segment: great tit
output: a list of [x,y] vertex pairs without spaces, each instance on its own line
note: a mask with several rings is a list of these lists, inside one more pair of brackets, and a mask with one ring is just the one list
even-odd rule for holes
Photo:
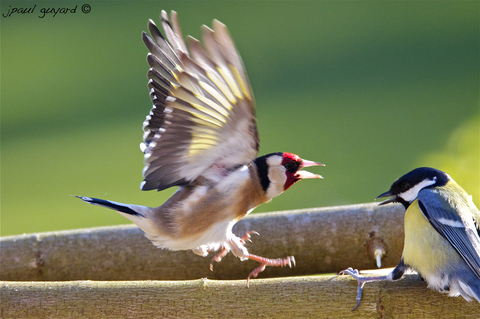
[[138,225],[155,246],[172,250],[191,250],[198,255],[205,256],[212,251],[222,250],[211,261],[210,268],[230,251],[242,260],[251,259],[261,263],[247,278],[255,277],[268,266],[283,266],[295,264],[294,257],[270,259],[250,254],[244,246],[253,230],[240,238],[231,233],[234,224],[251,212],[257,206],[274,198],[302,179],[323,178],[301,169],[322,164],[317,162],[305,160],[294,154],[281,152],[257,157],[259,145],[253,96],[242,61],[225,25],[217,20],[213,20],[213,30],[203,25],[202,30],[204,49],[196,39],[190,38],[188,49],[182,37],[176,13],[172,10],[170,23],[166,12],[162,10],[161,19],[166,38],[162,34],[151,19],[148,24],[151,37],[143,31],[142,38],[149,51],[147,58],[150,68],[148,72],[148,85],[153,106],[143,125],[144,134],[141,149],[144,153],[144,164],[142,190],[162,190],[174,186],[181,188],[160,207],[149,207],[120,203],[88,197],[78,197],[86,202],[115,210]]
[[360,277],[358,271],[351,268],[344,270],[338,274],[347,274],[355,278],[358,282],[357,295],[357,304],[354,310],[359,306],[362,296],[362,289],[366,282],[388,280],[392,281],[400,279],[407,269],[416,270],[428,284],[429,288],[447,293],[451,296],[461,296],[468,301],[475,299],[480,303],[480,212],[464,189],[457,184],[449,175],[437,169],[422,167],[411,171],[394,182],[390,189],[376,198],[392,197],[379,204],[400,203],[406,208],[404,221],[405,235],[403,255],[400,261],[388,276]]

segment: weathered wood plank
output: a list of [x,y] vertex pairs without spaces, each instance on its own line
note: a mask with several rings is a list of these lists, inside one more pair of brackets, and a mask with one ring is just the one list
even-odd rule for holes
[[[210,258],[199,257],[190,251],[172,251],[157,249],[144,237],[143,232],[134,225],[32,234],[0,238],[0,280],[22,281],[27,280],[39,281],[90,280],[180,280],[206,278],[217,279],[244,279],[258,264],[252,261],[242,262],[231,254],[215,265],[213,273],[209,269]],[[251,253],[272,258],[295,256],[297,264],[293,269],[268,267],[259,277],[295,276],[324,273],[335,273],[350,266],[360,269],[371,269],[376,267],[371,250],[372,243],[382,243],[386,250],[386,255],[381,262],[385,268],[395,266],[400,259],[403,246],[403,219],[404,211],[401,205],[379,206],[375,203],[310,209],[251,215],[240,221],[234,228],[234,234],[242,235],[249,230],[256,230],[261,236],[253,235],[252,242],[246,245]]]
[[293,277],[253,280],[248,288],[244,280],[222,281],[202,279],[190,281],[79,281],[55,282],[0,282],[0,305],[2,318],[173,318],[375,318],[478,318],[480,313],[480,305],[477,301],[468,303],[460,297],[454,298],[426,289],[426,284],[414,275],[409,275],[397,282],[370,283],[366,285],[362,303],[356,312],[351,311],[355,304],[356,281],[346,276]]

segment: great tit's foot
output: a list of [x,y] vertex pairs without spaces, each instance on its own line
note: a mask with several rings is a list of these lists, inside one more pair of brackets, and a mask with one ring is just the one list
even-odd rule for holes
[[357,302],[356,306],[352,309],[352,312],[356,310],[360,304],[362,297],[363,288],[365,284],[365,283],[369,281],[364,278],[360,277],[358,269],[354,269],[350,267],[346,269],[339,272],[338,275],[349,275],[355,279],[358,283],[357,290],[357,294],[356,298]]
[[359,271],[356,269],[352,269],[354,268],[350,267],[346,269],[339,272],[338,275],[349,275],[356,279],[357,281],[360,277],[359,276]]
[[248,257],[249,259],[254,260],[260,263],[261,263],[261,265],[252,271],[247,278],[247,287],[250,279],[253,275],[253,277],[257,277],[260,272],[264,271],[267,266],[279,267],[283,267],[288,265],[290,267],[295,266],[296,262],[295,263],[295,259],[293,256],[289,256],[285,258],[271,259],[250,254]]
[[[393,275],[395,271],[395,268],[389,275],[383,276],[360,276],[359,271],[350,267],[350,268],[343,270],[338,273],[338,275],[345,275],[343,274],[349,275],[355,279],[358,283],[357,290],[357,297],[356,295],[357,304],[353,310],[352,311],[356,310],[358,307],[362,298],[362,294],[364,285],[368,282],[381,281],[392,281]],[[402,276],[404,271],[403,269]]]

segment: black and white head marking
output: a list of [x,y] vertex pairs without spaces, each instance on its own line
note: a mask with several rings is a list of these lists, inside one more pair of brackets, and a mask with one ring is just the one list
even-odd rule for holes
[[401,177],[393,183],[389,191],[379,196],[379,197],[394,196],[394,197],[381,203],[382,204],[393,202],[400,202],[406,207],[415,200],[422,189],[440,186],[444,186],[451,179],[449,175],[439,170],[427,167],[422,167],[413,170]]
[[261,183],[262,188],[266,193],[270,185],[269,170],[269,164],[267,163],[267,159],[272,156],[278,156],[280,157],[284,154],[280,152],[276,153],[267,154],[263,156],[259,157],[254,161],[257,168],[257,173]]

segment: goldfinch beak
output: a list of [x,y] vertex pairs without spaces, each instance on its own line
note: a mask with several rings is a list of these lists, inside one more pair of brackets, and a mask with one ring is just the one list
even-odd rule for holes
[[304,167],[319,166],[324,166],[326,165],[318,162],[316,162],[307,160],[303,160],[302,158],[302,163],[300,165],[299,169],[306,168]]
[[393,195],[390,191],[387,191],[376,197],[376,199],[384,197],[392,197],[388,199],[379,203],[379,207],[381,205],[385,205],[385,204],[397,202],[397,197]]
[[323,179],[324,178],[320,175],[316,174],[306,171],[301,170],[302,168],[314,166],[325,166],[325,165],[321,163],[302,159],[302,162],[299,167],[299,171],[297,171],[296,176],[300,179],[308,179],[319,178]]

